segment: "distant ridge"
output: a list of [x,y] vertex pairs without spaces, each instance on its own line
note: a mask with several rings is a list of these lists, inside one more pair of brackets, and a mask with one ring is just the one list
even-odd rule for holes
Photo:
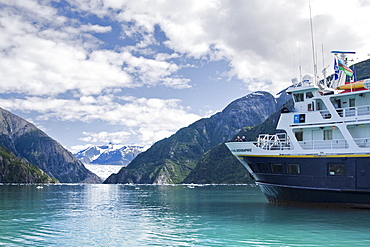
[[91,146],[74,154],[82,163],[87,164],[112,165],[127,166],[137,155],[145,150],[144,146],[135,145],[131,145],[115,144],[110,143],[110,144],[103,145]]

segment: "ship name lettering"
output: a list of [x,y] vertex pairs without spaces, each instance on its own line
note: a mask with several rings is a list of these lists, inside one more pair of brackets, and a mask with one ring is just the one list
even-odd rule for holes
[[235,152],[252,152],[252,148],[247,148],[249,149],[235,149],[231,151]]

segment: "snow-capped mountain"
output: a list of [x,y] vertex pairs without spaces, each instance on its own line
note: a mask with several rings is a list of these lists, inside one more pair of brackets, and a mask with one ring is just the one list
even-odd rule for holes
[[108,145],[91,146],[74,154],[75,156],[85,164],[113,165],[125,166],[129,164],[137,155],[145,150],[144,146],[129,145],[113,144],[106,144]]

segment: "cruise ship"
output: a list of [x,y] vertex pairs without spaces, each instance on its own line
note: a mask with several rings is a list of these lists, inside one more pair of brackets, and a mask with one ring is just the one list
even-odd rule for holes
[[291,109],[283,108],[277,127],[276,135],[260,134],[256,141],[249,142],[237,141],[225,143],[229,149],[248,170],[270,203],[306,203],[358,207],[370,207],[370,79],[346,82],[346,78],[353,78],[353,73],[346,63],[348,54],[354,54],[350,52],[333,51],[335,73],[330,80],[318,80],[316,76],[308,75],[303,76],[301,81],[293,79],[293,85],[287,89],[287,93],[292,95],[295,106]]

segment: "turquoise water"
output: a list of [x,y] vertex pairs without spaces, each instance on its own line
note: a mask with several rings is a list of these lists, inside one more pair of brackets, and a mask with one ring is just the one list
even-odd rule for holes
[[2,185],[0,189],[0,246],[204,246],[370,246],[370,210],[336,209],[283,206],[270,205],[256,187],[249,185],[227,186],[196,186],[190,189],[187,185],[166,186],[90,185],[58,185],[44,186],[40,190],[35,186]]

